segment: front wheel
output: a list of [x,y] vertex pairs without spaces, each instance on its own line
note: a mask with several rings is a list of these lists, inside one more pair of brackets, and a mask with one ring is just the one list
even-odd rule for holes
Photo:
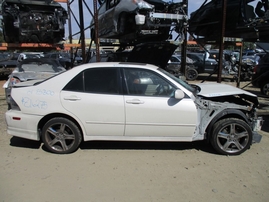
[[48,121],[44,126],[42,130],[42,139],[44,143],[44,144],[48,150],[54,153],[62,154],[66,154],[71,153],[78,149],[82,139],[82,136],[80,131],[76,124],[68,119],[59,117],[57,117]]
[[226,155],[238,155],[249,149],[252,142],[252,131],[250,127],[247,123],[242,120],[233,118],[227,118],[229,119],[224,119],[217,122],[213,127],[213,133],[212,131],[210,142],[213,147],[218,153]]

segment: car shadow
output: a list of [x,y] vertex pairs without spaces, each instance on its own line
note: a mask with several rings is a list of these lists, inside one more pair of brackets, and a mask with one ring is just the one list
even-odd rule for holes
[[[184,151],[193,150],[207,152],[205,153],[217,154],[210,144],[205,141],[189,142],[150,142],[128,141],[88,141],[86,142],[82,142],[79,149],[84,150],[175,150]],[[10,146],[23,148],[36,149],[40,148],[45,151],[51,153],[44,145],[41,141],[36,141],[13,136],[10,140]]]
[[110,149],[117,150],[181,150],[179,151],[188,150],[193,150],[202,151],[208,153],[216,154],[215,150],[212,148],[210,144],[205,141],[189,142],[149,142],[129,141],[87,141],[89,142],[84,142],[80,145],[80,149],[85,150],[97,149],[106,150],[112,150]]
[[39,149],[41,145],[41,142],[40,141],[36,141],[22,138],[13,136],[10,140],[10,146],[18,147],[27,148],[35,149]]

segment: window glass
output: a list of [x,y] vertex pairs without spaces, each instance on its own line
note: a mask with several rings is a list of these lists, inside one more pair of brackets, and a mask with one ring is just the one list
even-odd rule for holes
[[173,96],[175,89],[174,87],[163,78],[158,75],[154,72],[149,70],[133,69],[124,69],[125,79],[126,81],[127,91],[129,95],[150,96],[156,96],[169,97]]
[[108,3],[105,3],[101,5],[98,11],[99,15],[104,13],[106,10],[106,4]]
[[96,68],[92,69],[89,69],[83,72],[82,72],[74,78],[68,83],[64,89],[65,90],[69,91],[86,92],[92,93],[119,94],[119,89],[117,73],[117,69],[115,68]]
[[63,90],[71,91],[84,92],[83,77],[83,72],[82,72],[74,78],[65,86]]
[[86,92],[95,93],[115,94],[119,94],[118,76],[117,72],[118,72],[116,68],[96,68],[92,69],[89,69],[84,72],[85,90]]
[[171,62],[181,62],[175,57],[171,57],[170,61],[171,59]]

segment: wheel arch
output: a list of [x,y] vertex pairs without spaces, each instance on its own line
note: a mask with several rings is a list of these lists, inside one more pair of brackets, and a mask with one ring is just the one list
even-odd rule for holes
[[44,126],[50,119],[58,117],[65,118],[71,121],[76,124],[80,131],[82,136],[82,141],[84,141],[84,132],[80,124],[77,120],[70,116],[66,114],[60,113],[52,113],[54,114],[49,114],[43,117],[39,122],[37,128],[39,132],[40,140],[41,138],[41,133],[42,129]]
[[209,124],[206,129],[206,138],[208,142],[210,140],[212,131],[214,124],[220,120],[228,118],[235,118],[240,119],[244,121],[249,124],[249,123],[248,119],[246,115],[243,111],[234,109],[227,109],[222,111],[213,118]]

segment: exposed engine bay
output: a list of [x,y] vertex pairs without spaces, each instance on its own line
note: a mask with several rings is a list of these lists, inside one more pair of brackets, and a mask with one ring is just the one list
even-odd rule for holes
[[7,43],[57,43],[64,39],[65,31],[65,26],[66,20],[68,16],[66,11],[59,3],[52,1],[36,0],[32,1],[26,0],[4,0],[1,6],[3,19],[2,23],[4,38]]

